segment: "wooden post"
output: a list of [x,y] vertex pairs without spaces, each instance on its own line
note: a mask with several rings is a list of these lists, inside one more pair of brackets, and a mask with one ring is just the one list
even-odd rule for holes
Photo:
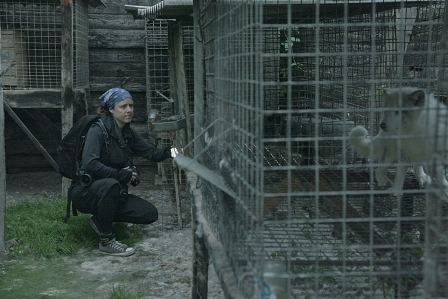
[[[170,92],[171,96],[174,100],[174,112],[178,115],[184,115],[186,119],[186,124],[185,137],[181,139],[184,147],[191,139],[191,128],[187,87],[185,73],[182,36],[182,24],[179,20],[175,22],[171,21],[168,24],[168,48],[169,62],[170,84]],[[184,154],[190,157],[188,148]],[[184,135],[180,130],[179,135]]]
[[[6,211],[6,177],[5,154],[5,143],[4,134],[5,124],[4,120],[3,97],[2,79],[0,76],[0,253],[5,252],[6,248],[6,232],[5,234],[6,227],[5,223]],[[1,33],[0,35],[0,53],[1,51]],[[0,66],[1,64],[1,56],[0,58]]]
[[[194,201],[192,207],[192,235],[193,251],[192,274],[193,272],[191,297],[192,299],[203,298],[207,298],[208,288],[208,275],[209,255],[205,244],[204,235],[200,236],[198,233],[199,222],[197,216],[197,208]],[[195,23],[193,40],[194,40],[194,98],[194,136],[198,136],[202,133],[200,128],[203,126],[204,100],[204,79],[203,56],[202,58],[203,48],[201,30],[198,25],[201,1],[197,0],[193,0],[194,18]],[[194,145],[194,150],[198,152],[205,146],[204,138],[197,138]]]
[[[194,38],[193,36],[194,44],[194,116],[194,136],[202,136],[202,128],[206,127],[203,120],[204,114],[204,91],[205,85],[203,48],[203,41],[202,30],[200,26],[200,18],[199,20],[201,2],[198,0],[193,0],[194,20],[195,24],[194,29]],[[194,146],[194,150],[198,152],[205,147],[205,138],[196,138]]]
[[[74,101],[73,82],[73,0],[61,0],[61,27],[62,31],[61,46],[61,117],[62,137],[65,136],[73,125],[73,105]],[[62,189],[61,191],[62,195],[66,195],[70,183],[70,179],[62,178]]]
[[208,279],[209,257],[208,251],[205,243],[204,234],[200,232],[202,229],[199,222],[197,218],[197,207],[192,203],[192,237],[193,251],[192,288],[191,299],[203,299],[207,298],[208,292]]

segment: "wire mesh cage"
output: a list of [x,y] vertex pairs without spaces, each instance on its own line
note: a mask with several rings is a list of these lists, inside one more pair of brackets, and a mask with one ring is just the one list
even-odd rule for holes
[[[195,11],[195,21],[199,26],[199,46],[203,54],[204,94],[202,115],[195,114],[195,119],[204,129],[196,138],[194,159],[182,165],[198,175],[202,197],[202,214],[221,243],[243,298],[448,298],[447,280],[447,197],[444,189],[446,145],[446,116],[444,102],[447,83],[446,33],[447,23],[443,1],[220,1],[201,1]],[[360,140],[366,143],[379,132],[385,143],[368,143],[366,156],[354,149],[352,131],[357,126],[365,127]],[[397,124],[394,133],[388,133],[391,119]],[[407,127],[414,127],[414,120],[419,127],[418,131],[409,131]]]
[[[161,20],[155,20],[151,18],[146,18],[146,68],[147,88],[146,93],[148,114],[150,121],[148,122],[150,134],[155,138],[161,147],[175,146],[180,149],[187,144],[186,133],[187,128],[185,118],[189,116],[184,115],[177,105],[180,99],[174,99],[173,92],[174,79],[170,71],[170,62],[173,58],[169,50],[169,28],[173,21]],[[186,191],[185,173],[169,160],[158,163],[158,184],[163,185],[164,191],[171,200],[165,201],[160,204],[160,214],[167,219],[169,215],[178,215],[173,219],[180,224],[188,218],[190,214],[188,195]],[[192,104],[187,107],[193,107],[193,56],[192,27],[184,25],[180,30],[182,42],[183,65],[178,66],[184,70],[186,84],[185,89],[186,100]],[[189,109],[189,113],[193,114],[193,111]]]
[[[60,1],[48,0],[26,0],[22,1],[0,1],[0,19],[2,39],[2,70],[9,65],[15,64],[2,79],[3,88],[7,90],[36,89],[61,89],[61,18]],[[89,87],[88,44],[88,29],[87,4],[82,1],[73,1],[73,35],[74,39],[73,50],[73,87]]]

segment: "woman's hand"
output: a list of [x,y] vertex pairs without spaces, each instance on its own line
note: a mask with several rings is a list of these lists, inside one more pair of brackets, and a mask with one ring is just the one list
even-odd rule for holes
[[125,167],[127,168],[122,168],[128,171],[132,171],[132,176],[130,180],[130,181],[134,181],[138,177],[139,173],[133,171],[130,167],[130,166]]

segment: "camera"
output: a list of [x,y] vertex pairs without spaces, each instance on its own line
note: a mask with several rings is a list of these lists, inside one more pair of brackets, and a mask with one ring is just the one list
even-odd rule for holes
[[80,182],[81,186],[87,187],[91,185],[93,180],[92,179],[92,178],[88,173],[82,172],[80,176]]
[[[130,185],[131,183],[131,186],[135,187],[139,185],[140,181],[138,178],[134,178],[136,179],[131,180]],[[131,171],[137,173],[139,176],[140,174],[140,173],[136,167],[135,166],[131,166],[133,167],[129,168]]]

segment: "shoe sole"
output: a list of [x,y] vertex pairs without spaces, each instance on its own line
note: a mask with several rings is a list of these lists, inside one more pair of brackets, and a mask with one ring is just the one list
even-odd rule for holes
[[99,250],[100,253],[103,254],[107,255],[116,256],[126,257],[134,254],[135,253],[135,249],[130,250],[125,252],[119,253],[112,253]]

